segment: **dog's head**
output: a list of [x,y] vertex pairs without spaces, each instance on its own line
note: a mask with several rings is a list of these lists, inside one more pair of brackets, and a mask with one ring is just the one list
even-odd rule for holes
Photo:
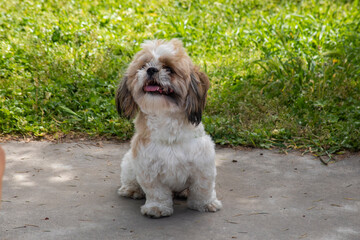
[[119,86],[116,96],[116,103],[119,114],[128,117],[133,117],[139,109],[146,114],[154,114],[183,112],[192,124],[197,125],[201,122],[202,112],[205,106],[206,97],[209,86],[209,82],[208,77],[194,66],[190,58],[185,51],[181,41],[177,39],[173,39],[170,41],[160,40],[146,41],[141,45],[142,50],[136,54],[133,60],[130,64]]

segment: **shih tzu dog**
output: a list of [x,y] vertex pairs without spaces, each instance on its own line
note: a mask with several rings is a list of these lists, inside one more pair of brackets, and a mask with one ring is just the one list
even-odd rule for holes
[[141,208],[141,213],[147,216],[155,218],[169,216],[173,213],[173,193],[181,192],[187,194],[187,204],[189,208],[201,211],[215,212],[223,206],[217,198],[215,190],[215,181],[216,173],[214,144],[211,139],[205,132],[201,120],[209,85],[208,77],[195,66],[185,51],[181,41],[176,38],[170,41],[160,40],[146,41],[141,45],[142,50],[136,54],[129,66],[117,90],[116,99],[117,110],[121,116],[136,117],[134,121],[136,131],[131,142],[131,149],[125,154],[121,166],[121,179],[122,185],[118,191],[118,195],[138,199],[146,197],[146,202]]

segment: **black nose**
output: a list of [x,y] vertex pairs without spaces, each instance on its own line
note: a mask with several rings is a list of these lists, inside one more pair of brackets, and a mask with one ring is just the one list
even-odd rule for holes
[[147,73],[150,77],[151,76],[160,70],[158,70],[158,69],[154,67],[151,67],[147,69]]

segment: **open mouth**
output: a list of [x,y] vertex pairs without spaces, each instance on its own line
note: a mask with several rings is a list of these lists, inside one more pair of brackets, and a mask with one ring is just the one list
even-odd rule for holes
[[170,94],[174,93],[174,90],[168,87],[166,88],[163,87],[159,84],[154,81],[148,81],[143,88],[144,92],[154,94],[166,95],[170,95]]

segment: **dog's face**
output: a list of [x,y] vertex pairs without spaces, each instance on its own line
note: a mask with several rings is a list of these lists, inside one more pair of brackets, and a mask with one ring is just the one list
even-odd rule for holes
[[206,95],[209,85],[209,81],[206,75],[198,70],[193,64],[190,58],[186,53],[180,40],[174,39],[170,41],[161,40],[145,41],[142,45],[142,50],[136,54],[133,60],[130,64],[118,89],[116,97],[117,109],[120,114],[129,117],[133,117],[139,109],[146,114],[155,114],[180,112],[186,114],[189,121],[196,125],[200,123],[203,109],[205,105]]

